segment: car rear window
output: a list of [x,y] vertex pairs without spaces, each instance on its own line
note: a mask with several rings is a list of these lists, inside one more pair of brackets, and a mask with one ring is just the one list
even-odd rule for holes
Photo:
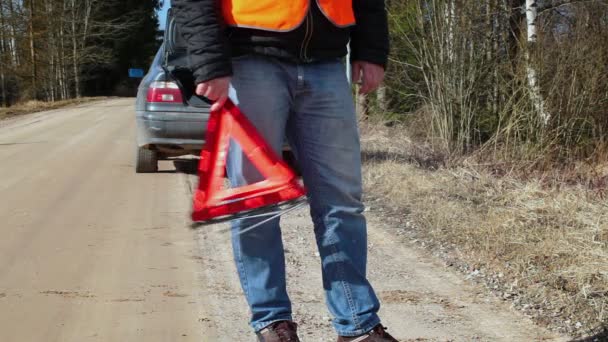
[[168,22],[166,30],[165,39],[169,48],[170,53],[175,54],[187,54],[187,47],[186,43],[178,29],[174,15],[169,15]]
[[188,63],[187,48],[186,43],[178,29],[174,18],[171,14],[168,19],[167,30],[165,35],[167,54],[167,65],[182,68],[188,68]]

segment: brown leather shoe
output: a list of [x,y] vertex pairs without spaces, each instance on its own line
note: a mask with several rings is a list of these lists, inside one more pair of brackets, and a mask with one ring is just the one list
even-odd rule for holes
[[297,324],[293,322],[289,321],[279,321],[271,324],[260,331],[256,333],[259,342],[300,342],[300,341],[297,335]]
[[360,336],[348,337],[338,336],[338,342],[399,342],[387,332],[385,327],[380,324],[375,327],[369,332]]

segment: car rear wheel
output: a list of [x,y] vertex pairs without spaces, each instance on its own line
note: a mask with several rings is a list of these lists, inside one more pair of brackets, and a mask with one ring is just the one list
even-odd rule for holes
[[137,147],[136,156],[136,173],[152,173],[158,171],[158,155],[156,151],[139,147]]

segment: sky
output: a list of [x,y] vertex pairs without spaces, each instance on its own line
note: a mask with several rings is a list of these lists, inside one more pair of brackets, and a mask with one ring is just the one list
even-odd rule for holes
[[158,16],[159,14],[160,28],[162,30],[166,29],[165,28],[165,23],[167,10],[170,8],[170,0],[165,0],[163,8],[159,11]]

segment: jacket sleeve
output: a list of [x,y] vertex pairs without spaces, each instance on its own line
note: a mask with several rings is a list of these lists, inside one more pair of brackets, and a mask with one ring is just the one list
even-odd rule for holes
[[190,67],[194,74],[196,84],[220,77],[228,76],[232,74],[229,46],[225,32],[225,26],[220,14],[219,1],[215,0],[172,0],[172,6],[175,12],[175,19],[178,30],[182,35],[188,47]]
[[357,24],[353,29],[351,35],[351,60],[355,60],[364,61],[380,65],[386,68],[389,50],[389,39],[387,13],[384,0],[353,0],[353,8]]

